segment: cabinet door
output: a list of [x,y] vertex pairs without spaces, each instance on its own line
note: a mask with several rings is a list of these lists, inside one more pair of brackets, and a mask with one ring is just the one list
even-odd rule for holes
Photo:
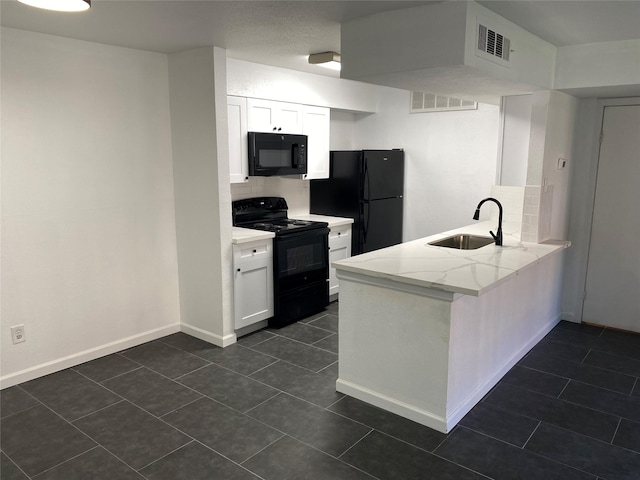
[[231,183],[242,183],[247,182],[249,178],[248,173],[247,132],[247,102],[246,98],[240,97],[228,96],[228,123],[229,145],[229,170]]
[[298,134],[302,134],[302,105],[274,101],[248,98],[247,101],[248,127],[249,131],[273,133],[273,132]]
[[234,285],[235,329],[239,329],[269,318],[274,315],[273,278],[273,266],[271,257],[252,261],[243,262],[236,268]]
[[[349,250],[348,246],[342,246],[342,247],[330,249],[329,256],[329,260],[330,264],[335,261],[344,259],[349,258],[348,250]],[[339,284],[335,268],[330,268],[329,283],[329,295],[331,296],[339,292]]]
[[234,282],[234,313],[235,329],[239,329],[272,317],[274,313],[273,261],[272,239],[244,243],[233,246]]
[[330,135],[330,109],[325,107],[317,107],[305,106],[303,112],[303,134],[308,135],[308,143],[307,147],[308,163],[307,173],[302,177],[305,179],[316,179],[329,178]]
[[303,132],[303,106],[298,104],[291,104],[279,102],[276,102],[276,116],[277,132],[283,133],[302,134]]
[[329,295],[331,296],[339,292],[339,283],[336,273],[336,269],[331,267],[332,262],[348,258],[351,256],[351,226],[347,225],[338,227],[331,228],[329,235],[329,261],[330,265],[329,274]]

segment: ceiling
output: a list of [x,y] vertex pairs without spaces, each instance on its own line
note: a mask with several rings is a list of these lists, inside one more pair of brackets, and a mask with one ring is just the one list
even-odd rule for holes
[[[24,5],[14,0],[1,0],[1,25],[32,31],[112,45],[164,53],[170,53],[210,45],[226,48],[229,57],[260,63],[335,76],[340,74],[307,63],[308,53],[340,50],[340,23],[379,12],[433,3],[433,1],[378,0],[334,1],[315,0],[295,1],[141,0],[93,0],[90,11],[71,14],[45,11]],[[558,46],[640,38],[640,0],[585,0],[554,1],[526,0],[503,0],[478,2],[536,35]]]

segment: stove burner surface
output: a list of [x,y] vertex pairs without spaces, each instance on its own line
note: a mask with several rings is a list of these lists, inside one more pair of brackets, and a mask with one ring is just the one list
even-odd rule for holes
[[258,197],[258,198],[239,200],[233,202],[233,208],[234,226],[237,226],[265,231],[273,232],[280,236],[289,233],[296,233],[308,230],[327,227],[327,223],[295,219],[291,219],[287,217],[287,208],[286,201],[280,197]]
[[269,222],[260,222],[247,225],[248,228],[251,228],[275,232],[297,230],[302,228],[316,226],[321,227],[325,225],[320,225],[316,222],[292,219],[281,219],[277,220],[273,220]]

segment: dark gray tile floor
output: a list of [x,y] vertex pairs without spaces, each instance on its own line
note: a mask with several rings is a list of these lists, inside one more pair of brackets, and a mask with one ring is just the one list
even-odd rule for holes
[[336,392],[338,323],[337,303],[324,312],[280,330],[262,330],[224,350],[180,333],[1,391],[0,477],[4,480],[237,479],[291,480],[385,479],[531,479],[640,480],[640,336],[594,327],[562,322],[523,358],[448,436]]

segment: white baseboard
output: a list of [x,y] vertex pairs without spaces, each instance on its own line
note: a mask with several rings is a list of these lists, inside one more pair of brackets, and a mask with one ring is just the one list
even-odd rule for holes
[[180,326],[180,330],[185,333],[207,342],[223,348],[236,343],[237,339],[235,332],[224,336],[217,335],[197,327],[183,323]]
[[442,417],[408,404],[353,383],[339,379],[336,382],[336,390],[340,392],[360,400],[366,403],[373,405],[441,432],[448,433],[446,420]]
[[130,348],[180,331],[180,324],[177,323],[172,325],[152,330],[122,339],[42,364],[0,377],[0,390],[53,373]]

